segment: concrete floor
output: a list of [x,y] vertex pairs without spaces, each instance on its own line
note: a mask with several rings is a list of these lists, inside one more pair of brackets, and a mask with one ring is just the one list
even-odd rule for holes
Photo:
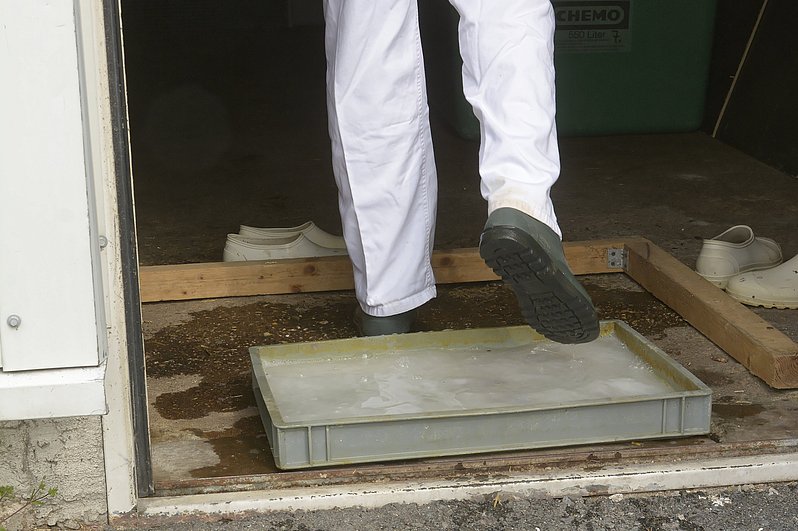
[[[319,27],[277,28],[269,36],[246,30],[225,33],[222,46],[198,38],[178,46],[169,34],[127,36],[129,97],[140,260],[143,265],[219,261],[226,232],[236,232],[238,224],[268,226],[291,225],[312,219],[331,232],[339,231],[336,190],[331,176],[324,107],[323,60]],[[148,304],[143,306],[154,474],[159,492],[181,492],[209,485],[226,488],[278,482],[250,387],[247,348],[253,345],[347,337],[356,333],[350,319],[354,296],[351,292]],[[788,258],[798,253],[798,181],[700,133],[562,139],[563,175],[552,193],[566,241],[633,235],[649,238],[692,268],[703,238],[714,236],[734,224],[749,224],[757,234],[778,240]],[[752,448],[763,441],[798,438],[798,391],[773,391],[622,274],[582,277],[603,319],[622,318],[712,387],[714,404],[711,436],[678,441],[603,446],[632,459],[642,451],[667,458],[689,446]],[[475,247],[487,212],[478,191],[477,144],[462,140],[432,111],[440,190],[436,248]],[[444,286],[438,298],[423,309],[417,326],[419,331],[521,324],[512,295],[499,284]],[[798,341],[798,311],[758,309],[758,314]],[[567,457],[586,460],[596,447],[514,453],[528,462]],[[403,474],[413,463],[358,467],[365,474]],[[310,476],[293,475],[284,481],[307,482]],[[454,470],[458,460],[442,460]]]

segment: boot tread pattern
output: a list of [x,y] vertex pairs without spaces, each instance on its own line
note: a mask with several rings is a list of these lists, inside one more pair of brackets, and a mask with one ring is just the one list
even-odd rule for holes
[[570,285],[570,281],[556,266],[546,253],[533,241],[521,243],[511,234],[509,238],[500,228],[487,231],[480,246],[480,253],[486,262],[513,290],[518,300],[522,315],[530,326],[549,339],[562,343],[582,343],[591,341],[599,335],[598,319],[590,301]]

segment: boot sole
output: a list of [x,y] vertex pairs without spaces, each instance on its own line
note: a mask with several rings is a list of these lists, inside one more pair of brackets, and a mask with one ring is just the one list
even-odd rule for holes
[[480,243],[480,257],[509,285],[516,295],[524,318],[529,325],[545,337],[559,343],[574,344],[590,342],[599,336],[599,323],[593,304],[579,289],[578,282],[569,271],[562,271],[536,240],[525,232],[513,227],[493,227],[483,233]]
[[798,309],[798,302],[777,302],[764,300],[750,299],[739,297],[729,292],[729,294],[732,298],[743,304],[748,306],[772,309],[778,309],[793,310]]

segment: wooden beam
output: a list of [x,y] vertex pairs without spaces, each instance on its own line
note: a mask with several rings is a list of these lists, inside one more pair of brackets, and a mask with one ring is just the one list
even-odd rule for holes
[[[353,289],[352,266],[347,256],[252,262],[231,262],[146,266],[140,268],[140,288],[142,302],[185,300],[209,298],[346,290]],[[479,256],[478,249],[469,248],[433,252],[432,261],[437,283],[442,284],[496,280],[497,278]],[[622,272],[621,268],[608,266],[608,250],[623,249],[625,241],[620,239],[583,242],[566,242],[564,246],[566,257],[575,275]]]
[[627,274],[655,296],[678,313],[687,321],[727,353],[772,387],[780,389],[798,388],[798,344],[753,312],[710,283],[662,249],[648,240],[627,241]]
[[321,258],[274,261],[249,261],[147,266],[140,268],[140,290],[142,302],[169,301],[210,298],[341,290],[352,289],[352,265],[346,257],[321,257]]

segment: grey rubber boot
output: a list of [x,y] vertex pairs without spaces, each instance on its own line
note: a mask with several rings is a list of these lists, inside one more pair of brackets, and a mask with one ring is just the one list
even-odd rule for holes
[[545,337],[560,343],[584,343],[596,339],[599,334],[598,318],[590,297],[572,273],[565,259],[560,238],[550,227],[518,210],[510,208],[500,208],[490,214],[480,240],[480,255],[485,261],[514,291],[518,299],[522,314],[529,325]]
[[367,314],[358,306],[355,310],[354,321],[360,336],[375,336],[405,333],[409,332],[414,324],[417,313],[417,309],[413,309],[400,314],[390,316],[378,317]]

